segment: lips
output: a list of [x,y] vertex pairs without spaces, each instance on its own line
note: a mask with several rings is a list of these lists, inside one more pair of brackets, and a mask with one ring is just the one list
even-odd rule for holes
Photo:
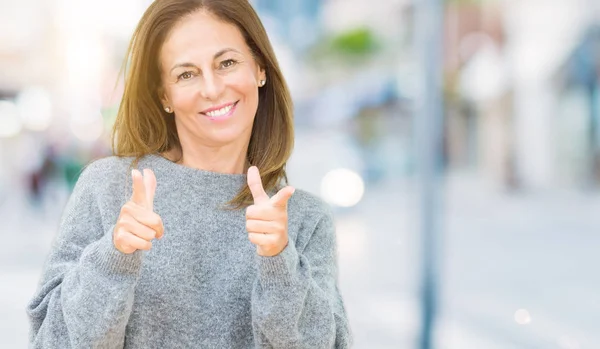
[[235,107],[239,101],[236,101],[236,102],[225,104],[210,108],[200,112],[200,113],[210,117],[212,118],[216,118],[225,116],[231,112]]

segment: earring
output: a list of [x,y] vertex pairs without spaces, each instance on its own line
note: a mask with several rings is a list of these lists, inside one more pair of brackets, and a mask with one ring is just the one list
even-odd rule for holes
[[260,88],[261,87],[265,85],[266,81],[267,80],[260,80],[259,83]]
[[163,109],[168,113],[171,113],[171,108],[168,106]]

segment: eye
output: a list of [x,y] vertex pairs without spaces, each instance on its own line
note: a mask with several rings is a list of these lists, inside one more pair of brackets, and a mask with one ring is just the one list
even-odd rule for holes
[[177,79],[180,80],[188,80],[192,78],[193,77],[193,73],[190,71],[186,71],[179,75],[178,75]]
[[220,65],[222,69],[223,68],[229,68],[233,66],[237,63],[237,61],[233,59],[229,59],[222,61]]

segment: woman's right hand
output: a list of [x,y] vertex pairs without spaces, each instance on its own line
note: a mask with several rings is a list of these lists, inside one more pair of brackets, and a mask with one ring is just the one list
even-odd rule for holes
[[164,227],[161,217],[153,211],[153,203],[156,186],[156,179],[154,173],[149,169],[143,169],[144,177],[139,171],[134,169],[132,172],[133,192],[130,200],[122,206],[118,220],[113,232],[113,242],[115,247],[121,252],[129,255],[137,250],[150,250],[152,246],[152,240],[156,238],[161,239],[164,233]]

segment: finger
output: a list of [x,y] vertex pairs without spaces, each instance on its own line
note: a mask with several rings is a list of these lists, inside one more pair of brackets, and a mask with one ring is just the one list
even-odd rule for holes
[[131,199],[134,203],[147,208],[146,191],[142,174],[138,170],[134,169],[132,172],[132,182],[133,190]]
[[153,207],[154,197],[156,189],[156,178],[152,170],[148,169],[143,169],[143,176],[144,174],[143,181],[145,186],[145,190],[147,203],[147,207],[153,212]]
[[289,199],[291,198],[295,191],[295,188],[294,188],[290,186],[286,186],[286,187],[282,189],[270,199],[270,202],[274,205],[272,206],[278,207],[287,208],[287,204]]
[[246,222],[246,228],[249,233],[253,233],[276,234],[281,234],[285,233],[285,228],[281,223],[274,221],[249,220],[248,220]]
[[144,225],[156,231],[156,238],[161,238],[164,234],[164,227],[163,222],[160,216],[154,212],[148,210],[136,204],[132,203],[126,203],[123,207],[123,211],[130,216],[139,223]]
[[143,224],[132,218],[122,220],[122,227],[127,231],[147,241],[151,241],[155,238],[157,234],[155,230]]
[[274,245],[277,241],[277,237],[272,234],[253,233],[249,233],[248,236],[249,240],[254,244],[260,246]]
[[258,168],[255,166],[251,166],[248,170],[247,181],[253,197],[255,203],[260,203],[268,201],[269,197],[264,190]]
[[246,208],[246,219],[253,219],[267,221],[273,221],[284,218],[283,217],[281,210],[271,205],[251,205]]
[[148,241],[140,238],[127,231],[124,227],[120,227],[115,234],[114,239],[115,246],[120,250],[125,253],[131,253],[138,249],[146,250],[151,248],[152,244]]
[[152,242],[143,239],[131,233],[124,232],[122,237],[121,240],[122,244],[128,246],[137,250],[144,250],[149,251],[152,247]]
[[164,225],[161,217],[157,214],[151,211],[146,210],[143,214],[134,217],[139,223],[144,225],[156,232],[156,238],[161,239],[164,235]]

